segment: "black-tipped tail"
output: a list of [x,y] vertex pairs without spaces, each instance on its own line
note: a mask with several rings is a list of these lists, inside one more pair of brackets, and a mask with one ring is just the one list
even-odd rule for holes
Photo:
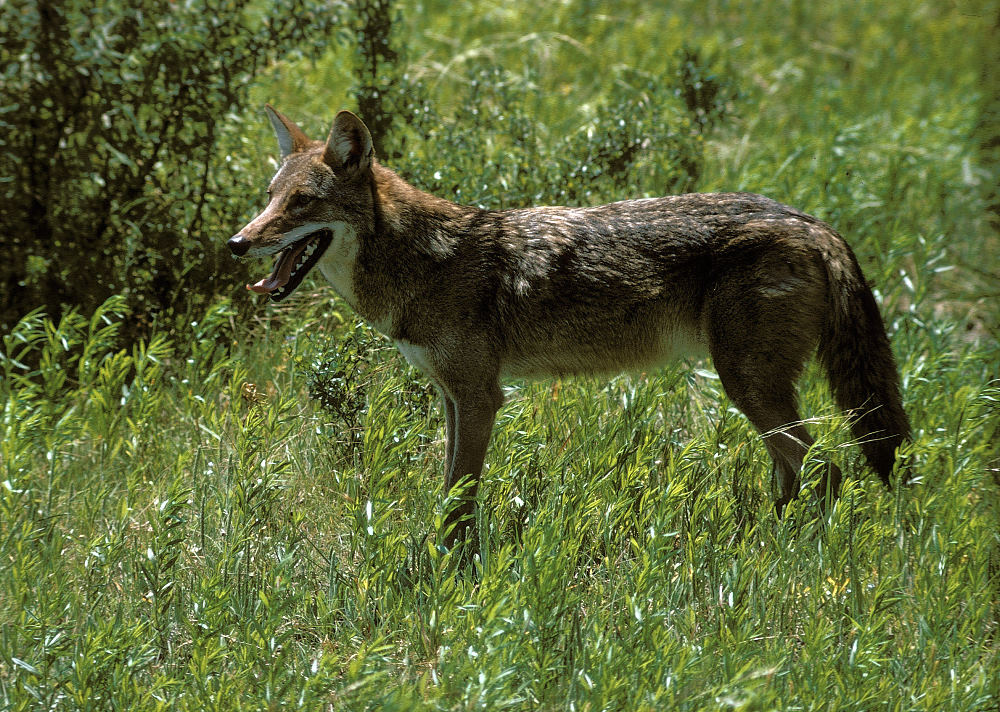
[[910,437],[910,424],[902,406],[900,382],[897,367],[877,304],[871,291],[865,282],[856,259],[844,244],[849,259],[842,272],[831,268],[829,288],[833,298],[825,332],[819,347],[819,359],[827,370],[834,396],[840,408],[851,413],[851,428],[869,463],[886,485],[890,486],[897,448]]

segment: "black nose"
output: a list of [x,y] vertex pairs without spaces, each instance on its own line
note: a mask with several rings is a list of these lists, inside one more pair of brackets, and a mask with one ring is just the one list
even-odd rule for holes
[[251,243],[240,234],[237,234],[228,240],[227,244],[232,253],[236,256],[241,257],[245,255],[249,249]]

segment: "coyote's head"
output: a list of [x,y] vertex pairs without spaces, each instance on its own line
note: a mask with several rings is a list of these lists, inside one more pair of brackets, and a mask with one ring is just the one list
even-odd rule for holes
[[266,208],[226,243],[237,257],[260,257],[278,255],[270,276],[246,287],[252,291],[269,295],[273,301],[282,301],[299,285],[305,276],[323,257],[333,243],[337,243],[331,253],[355,249],[359,231],[370,228],[373,212],[371,175],[373,156],[372,142],[368,129],[354,114],[344,110],[337,115],[327,142],[311,141],[297,125],[268,105],[266,111],[277,136],[281,158],[280,168],[268,187],[268,202]]

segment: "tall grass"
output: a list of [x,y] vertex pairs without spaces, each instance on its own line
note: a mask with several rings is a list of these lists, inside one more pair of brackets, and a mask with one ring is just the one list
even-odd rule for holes
[[[6,709],[649,709],[990,710],[1000,702],[999,386],[995,307],[996,237],[986,231],[978,186],[993,178],[977,167],[971,134],[976,115],[977,37],[991,6],[779,3],[744,12],[728,3],[564,3],[447,5],[429,2],[407,11],[394,31],[407,40],[405,60],[430,119],[396,124],[397,166],[411,179],[452,197],[496,207],[544,199],[584,202],[666,192],[662,183],[685,177],[682,154],[698,159],[697,189],[747,189],[766,193],[830,219],[857,249],[887,316],[914,430],[914,483],[887,492],[866,470],[817,370],[806,373],[800,397],[818,440],[802,479],[818,480],[823,459],[835,459],[848,474],[841,499],[821,518],[803,497],[778,521],[770,504],[770,463],[759,437],[727,400],[707,361],[614,378],[508,383],[479,498],[479,538],[463,558],[440,547],[449,493],[442,491],[443,425],[432,391],[392,348],[317,282],[298,299],[239,324],[232,303],[217,303],[201,317],[122,348],[118,335],[129,316],[115,298],[92,314],[68,313],[56,323],[37,311],[24,317],[0,345],[0,705]],[[283,64],[259,91],[318,135],[348,90],[347,51],[332,50],[324,64]],[[732,80],[739,91],[716,128],[700,128],[653,79],[673,72],[683,46],[702,48],[703,70]],[[615,106],[654,106],[667,127],[646,116],[623,116],[678,147],[673,154],[644,146],[628,171],[592,177],[575,158],[600,147]],[[246,156],[271,137],[246,124]]]

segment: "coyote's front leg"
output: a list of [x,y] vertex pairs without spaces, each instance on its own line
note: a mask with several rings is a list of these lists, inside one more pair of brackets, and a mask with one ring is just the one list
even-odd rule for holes
[[502,393],[498,382],[495,377],[485,385],[475,388],[443,389],[447,439],[446,446],[447,453],[445,486],[449,494],[459,484],[465,485],[448,515],[446,522],[451,528],[444,543],[450,547],[460,540],[470,541],[475,535],[475,524],[474,513],[479,481],[496,414],[502,403]]
[[454,446],[456,442],[456,405],[454,401],[440,384],[436,384],[440,394],[445,417],[446,431],[446,452],[445,473],[446,479],[450,478],[450,474],[454,463]]

